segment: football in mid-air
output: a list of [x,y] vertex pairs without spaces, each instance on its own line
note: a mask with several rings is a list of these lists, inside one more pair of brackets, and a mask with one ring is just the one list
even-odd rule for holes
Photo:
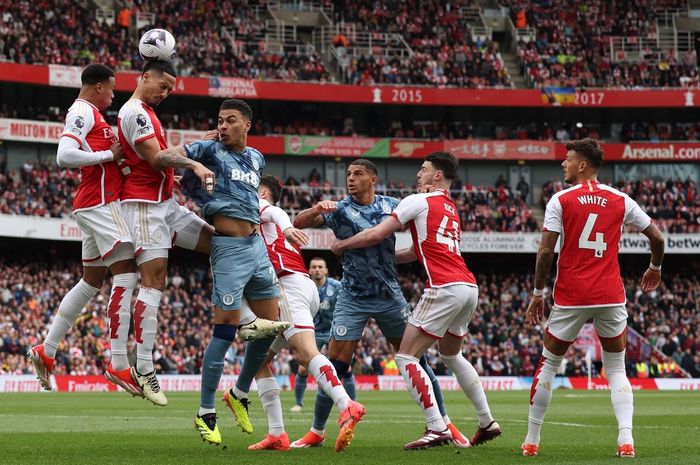
[[165,61],[172,61],[176,53],[176,44],[175,39],[169,31],[162,29],[151,29],[143,34],[139,42],[139,53],[145,61],[152,61],[156,60]]

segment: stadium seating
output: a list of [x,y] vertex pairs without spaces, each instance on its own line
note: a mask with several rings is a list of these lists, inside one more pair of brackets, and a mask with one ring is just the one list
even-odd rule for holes
[[[510,79],[496,43],[491,41],[473,37],[462,14],[463,8],[477,5],[471,1],[455,1],[447,5],[416,0],[405,2],[379,1],[340,2],[342,6],[339,11],[346,24],[352,24],[359,30],[371,33],[398,33],[413,52],[412,56],[388,57],[380,53],[355,56],[350,59],[346,77],[347,82],[354,84],[412,84],[465,87],[511,87]],[[347,47],[354,47],[351,35]]]
[[[274,52],[266,49],[264,41],[260,41],[260,34],[264,34],[265,23],[258,15],[258,9],[243,2],[228,2],[230,5],[213,8],[206,1],[189,2],[166,1],[162,2],[138,2],[132,11],[154,13],[156,24],[168,24],[180,45],[176,62],[180,75],[216,75],[257,79],[303,80],[322,81],[328,80],[328,74],[316,52],[302,44],[285,44],[285,50]],[[0,47],[0,60],[32,64],[59,64],[83,66],[96,61],[118,69],[139,69],[142,63],[134,36],[116,23],[110,25],[96,21],[95,9],[85,4],[55,0],[48,0],[43,8],[28,8],[23,4],[4,1],[2,22],[5,26]],[[222,36],[225,25],[234,34],[230,39]],[[170,21],[177,15],[178,21]]]
[[[523,73],[533,87],[559,86],[608,87],[676,87],[697,84],[696,54],[643,45],[648,41],[656,43],[656,18],[664,9],[686,7],[683,0],[656,1],[638,0],[612,4],[599,0],[580,5],[567,0],[524,2],[520,0],[501,0],[501,4],[510,8],[515,23],[519,11],[524,11],[527,25],[536,25],[533,40],[518,42],[517,51]],[[335,18],[358,33],[379,34],[398,34],[411,52],[402,56],[386,55],[380,47],[371,53],[350,55],[342,74],[347,83],[375,85],[379,83],[471,87],[509,87],[511,82],[497,43],[472,33],[462,12],[478,6],[470,0],[451,2],[450,6],[415,0],[398,4],[388,0],[378,2],[365,0],[357,2],[336,2]],[[154,24],[167,24],[178,39],[179,46],[177,63],[182,75],[215,75],[263,79],[325,81],[333,79],[315,49],[294,36],[280,41],[269,40],[272,33],[263,3],[231,1],[221,8],[210,8],[205,0],[186,3],[170,0],[156,3],[136,2],[131,11],[133,19],[140,13],[153,14]],[[141,63],[133,34],[117,22],[112,24],[97,21],[94,9],[79,4],[48,0],[45,9],[25,9],[21,3],[3,2],[3,38],[0,44],[0,59],[20,63],[84,65],[97,61],[122,69],[139,68]],[[641,51],[633,59],[610,45],[617,37],[629,43],[638,43]],[[349,51],[353,46],[353,38],[351,34],[342,41]],[[169,21],[177,15],[178,22]]]
[[[655,1],[639,0],[612,3],[599,0],[582,3],[563,0],[524,2],[520,0],[500,0],[501,4],[509,6],[514,24],[518,13],[524,10],[528,25],[535,27],[535,40],[521,40],[517,45],[522,70],[532,87],[609,87],[624,88],[647,87],[682,87],[692,82],[697,83],[696,55],[692,52],[685,52],[680,56],[671,49],[657,50],[657,15],[666,9],[686,8],[686,2],[682,0]],[[615,50],[611,43],[616,43],[614,38],[622,38],[626,43],[637,44],[640,52],[627,56],[623,48]]]

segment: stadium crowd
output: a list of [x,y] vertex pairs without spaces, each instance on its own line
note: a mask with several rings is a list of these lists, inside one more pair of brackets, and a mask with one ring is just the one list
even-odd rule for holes
[[[299,43],[288,43],[282,52],[268,51],[262,38],[266,32],[264,19],[258,13],[261,9],[244,1],[228,1],[214,9],[207,1],[181,2],[171,0],[160,2],[135,1],[129,16],[135,18],[138,13],[154,13],[156,24],[166,24],[178,40],[178,55],[175,63],[181,76],[211,75],[262,79],[326,81],[330,78],[322,62],[313,49]],[[59,64],[83,66],[97,61],[116,69],[139,69],[142,63],[138,51],[138,41],[118,21],[111,25],[97,21],[94,6],[62,0],[48,0],[32,5],[2,0],[0,4],[0,60],[31,64]],[[223,28],[231,31],[231,39],[223,36]],[[139,35],[152,27],[151,25],[139,31]],[[179,21],[170,21],[176,16]]]
[[[51,160],[41,162],[25,162],[20,170],[0,171],[0,213],[49,217],[70,217],[72,201],[79,183],[79,175],[76,170],[60,169]],[[455,185],[455,197],[464,231],[536,231],[538,226],[521,192],[509,190],[503,182],[494,187],[459,183]],[[291,213],[307,208],[322,199],[338,200],[345,195],[345,188],[335,188],[331,183],[322,180],[319,171],[313,170],[308,178],[302,178],[300,182],[291,176],[285,180],[280,206]],[[402,198],[415,192],[415,186],[393,181],[381,182],[377,187],[379,193]],[[194,204],[178,193],[178,202],[198,212]]]
[[[673,233],[700,233],[700,200],[695,183],[689,179],[683,181],[679,179],[662,181],[647,179],[638,181],[624,180],[609,184],[627,194],[636,200],[662,231]],[[566,186],[560,181],[549,181],[543,185],[541,201],[543,208],[554,193],[561,190]]]
[[[79,183],[79,174],[76,170],[60,169],[51,161],[35,162],[25,162],[19,170],[0,170],[0,213],[49,217],[70,217],[72,199]],[[526,201],[530,186],[523,186],[517,190],[508,189],[504,179],[499,179],[494,186],[477,186],[457,180],[453,191],[464,231],[529,232],[537,231],[539,227]],[[647,178],[640,181],[622,181],[615,183],[603,180],[633,197],[656,222],[662,231],[674,233],[700,233],[700,200],[695,183],[689,179],[660,181]],[[345,195],[345,188],[337,187],[322,178],[318,170],[313,170],[308,177],[298,180],[292,176],[283,181],[284,188],[280,206],[292,214],[313,205],[320,200],[338,200]],[[415,186],[395,181],[384,182],[380,180],[377,186],[378,193],[402,198],[414,192]],[[560,180],[546,182],[542,187],[541,204],[543,209],[552,195],[566,186]],[[196,206],[178,193],[178,201],[196,211]]]
[[[532,376],[542,347],[541,329],[525,325],[524,313],[529,302],[532,276],[507,272],[499,275],[477,273],[480,290],[479,305],[470,325],[470,336],[462,349],[480,374],[489,376],[510,375]],[[52,257],[51,265],[39,260],[26,261],[0,260],[0,266],[6,271],[0,279],[0,373],[31,374],[31,366],[25,356],[27,348],[42,341],[62,297],[81,276],[80,261]],[[172,263],[168,272],[168,283],[159,312],[159,326],[154,359],[159,372],[171,374],[199,374],[204,348],[203,344],[211,334],[210,274],[204,261],[198,265],[196,261],[186,264]],[[694,310],[700,306],[700,287],[696,275],[679,273],[664,280],[659,290],[647,295],[640,292],[639,277],[625,279],[630,314],[629,323],[655,346],[693,376],[700,378],[700,320]],[[55,374],[103,374],[109,355],[106,309],[110,286],[109,278],[101,291],[90,303],[58,351]],[[389,347],[375,324],[370,324],[357,348],[353,368],[357,374],[384,374],[384,368],[391,359]],[[586,376],[585,350],[571,347],[560,373],[569,376]],[[411,306],[417,304],[424,287],[421,277],[409,271],[400,273],[400,283]],[[246,347],[238,340],[229,353],[226,373],[237,373]],[[276,374],[290,374],[297,365],[287,350],[273,364]],[[674,375],[652,365],[662,358],[654,354],[652,359],[642,361],[651,376],[669,376]],[[446,369],[438,359],[436,349],[431,348],[428,357],[437,374],[447,374]],[[639,365],[629,361],[630,374],[635,374]]]
[[628,122],[623,124],[620,134],[620,142],[639,141],[661,142],[664,141],[698,141],[700,134],[700,124],[695,122],[683,123],[642,122],[632,123]]
[[[97,20],[93,6],[62,0],[44,0],[37,4],[0,0],[0,61],[36,64],[60,64],[82,66],[92,62],[100,62],[119,69],[138,69],[141,64],[135,35],[129,32],[139,13],[153,14],[155,25],[167,25],[178,40],[177,68],[183,76],[220,76],[289,81],[328,81],[333,79],[313,47],[294,37],[286,37],[280,42],[268,20],[265,1],[228,0],[214,9],[207,0],[148,2],[141,0],[127,2],[112,25]],[[639,0],[611,3],[600,0],[579,4],[567,0],[524,2],[520,0],[501,0],[501,4],[508,6],[518,27],[536,25],[534,40],[517,43],[522,71],[534,87],[678,87],[698,84],[696,57],[691,51],[679,56],[669,50],[644,50],[640,59],[629,60],[621,55],[610,56],[610,37],[624,37],[629,41],[656,38],[656,11],[684,6],[683,0],[666,0],[661,3]],[[361,0],[357,2],[335,1],[334,18],[364,33],[399,33],[413,54],[391,55],[380,46],[370,53],[351,53],[354,45],[352,34],[343,34],[343,40],[333,41],[342,49],[344,80],[351,84],[370,85],[383,83],[470,87],[511,87],[511,80],[496,42],[472,33],[465,12],[478,5],[471,0],[458,0],[437,3],[415,0],[405,2]]]
[[[60,169],[51,161],[35,162],[25,162],[19,170],[0,170],[0,213],[49,217],[70,217],[72,199],[79,183],[79,175],[76,170]],[[464,231],[525,232],[539,231],[539,227],[526,201],[530,185],[521,186],[518,190],[510,190],[503,179],[499,179],[494,186],[477,186],[457,180],[453,192]],[[700,199],[694,181],[668,180],[664,182],[647,178],[641,181],[621,181],[612,185],[634,198],[655,221],[662,230],[673,233],[700,233]],[[284,188],[280,206],[292,214],[309,207],[321,200],[338,200],[345,195],[345,189],[336,187],[331,183],[323,179],[317,170],[313,170],[308,177],[298,180],[292,176],[283,181]],[[377,186],[378,193],[402,198],[414,192],[416,186],[394,181],[384,182],[380,180]],[[546,182],[542,187],[541,206],[545,207],[552,195],[565,187],[560,180]],[[196,211],[196,205],[177,192],[179,202]]]
[[649,370],[647,374],[652,376],[660,374],[677,373],[678,366],[696,378],[700,375],[700,317],[697,311],[700,306],[700,282],[696,276],[674,276],[670,279],[662,282],[660,288],[650,294],[646,294],[630,280],[626,280],[626,286],[632,292],[628,292],[628,306],[631,315],[627,323],[646,338],[653,347],[671,359],[665,366],[661,356],[652,355],[648,366]]
[[611,57],[611,37],[621,37],[632,44],[643,43],[644,39],[656,39],[657,32],[656,15],[665,9],[686,8],[685,0],[631,0],[619,2],[609,2],[598,0],[581,3],[566,0],[523,2],[519,0],[501,0],[500,3],[509,6],[513,20],[521,29],[529,25],[535,28],[535,40],[520,40],[517,45],[522,71],[533,87],[610,87],[625,88],[648,87],[680,87],[699,84],[695,54],[689,51],[678,57],[672,50],[654,50],[644,44],[639,46],[641,50],[634,59],[615,52]]

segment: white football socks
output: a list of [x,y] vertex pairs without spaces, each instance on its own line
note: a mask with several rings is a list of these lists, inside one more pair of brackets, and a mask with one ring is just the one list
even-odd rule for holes
[[244,392],[235,386],[231,389],[233,390],[233,394],[239,399],[247,399],[248,397],[248,392]]
[[153,351],[157,327],[157,313],[162,296],[162,291],[155,289],[141,287],[139,291],[134,309],[134,325],[135,337],[137,344],[137,369],[139,373],[143,375],[148,374],[154,371],[153,360]]
[[56,314],[52,322],[47,336],[44,342],[44,351],[46,356],[50,358],[55,358],[56,352],[61,341],[72,327],[73,324],[90,300],[99,292],[98,288],[93,287],[82,279],[64,296],[60,303]]
[[480,427],[487,427],[493,420],[484,390],[483,386],[477,373],[473,366],[465,359],[461,353],[454,355],[446,355],[440,354],[441,359],[443,360],[448,369],[452,371],[464,393],[467,395],[476,410]]
[[618,424],[618,445],[629,444],[633,444],[632,430],[633,414],[633,393],[631,385],[626,375],[625,364],[625,350],[621,352],[610,352],[602,351],[602,361],[611,391],[611,399],[614,411]]
[[284,433],[284,425],[281,401],[279,387],[274,377],[262,378],[257,380],[257,385],[259,398],[268,418],[268,431],[270,435],[277,436]]
[[201,417],[207,414],[212,413],[216,413],[216,409],[214,408],[205,408],[200,406],[198,413],[198,416]]
[[427,374],[421,366],[417,358],[407,354],[397,353],[395,359],[399,369],[404,379],[408,390],[419,405],[423,409],[428,429],[440,432],[445,431],[447,427],[440,413],[434,393],[432,383]]
[[528,432],[524,443],[540,445],[540,432],[546,412],[551,401],[554,378],[564,357],[556,355],[544,348],[541,358],[532,383],[530,394],[530,406],[528,420]]
[[127,346],[129,331],[131,320],[131,301],[135,287],[137,286],[138,277],[138,273],[125,273],[114,276],[113,283],[108,306],[109,326],[112,368],[117,371],[125,370],[130,367],[127,354]]
[[324,355],[318,354],[309,363],[308,369],[317,382],[320,389],[333,400],[334,404],[341,410],[345,409],[350,400],[348,395],[339,379],[334,367],[328,359]]

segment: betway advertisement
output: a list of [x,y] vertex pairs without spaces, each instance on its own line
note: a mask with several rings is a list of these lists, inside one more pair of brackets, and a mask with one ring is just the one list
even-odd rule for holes
[[[74,376],[70,375],[56,375],[51,377],[52,391],[44,391],[34,375],[0,375],[0,393],[9,392],[42,392],[48,395],[54,392],[71,392],[76,393],[121,391],[122,389],[109,382],[101,375]],[[645,378],[631,378],[630,382],[634,390],[700,390],[700,379],[680,378],[661,379]],[[406,387],[405,382],[401,376],[366,375],[357,375],[356,380],[357,389],[363,391],[404,391]],[[522,391],[531,389],[532,377],[496,376],[483,376],[481,381],[486,391]],[[201,386],[201,375],[158,375],[160,386],[167,392],[198,392]],[[555,377],[552,389],[599,390],[610,390],[606,378],[593,378],[589,381],[587,377]],[[441,389],[445,391],[456,391],[462,390],[453,376],[437,376]],[[224,375],[220,381],[218,390],[222,391],[234,385],[237,379],[236,375]],[[287,375],[275,376],[281,388],[293,388],[295,377]],[[312,376],[309,376],[307,389],[316,390],[317,386]],[[256,391],[257,387],[254,381],[251,390]]]
[[[0,237],[9,237],[65,241],[80,241],[82,237],[80,230],[72,218],[48,218],[29,216],[0,214]],[[463,232],[460,241],[461,253],[536,253],[539,248],[541,233],[485,233]],[[666,245],[665,254],[700,254],[700,234],[665,234]],[[620,243],[620,254],[645,254],[650,252],[647,238],[640,234],[623,234]],[[330,229],[308,229],[309,244],[302,248],[311,250],[329,250],[335,238]],[[409,232],[397,232],[396,248],[400,249],[410,246],[412,240]]]
[[[700,90],[695,88],[661,89],[588,89],[584,90],[572,88],[516,89],[495,88],[474,89],[443,87],[387,85],[345,85],[332,83],[267,81],[214,76],[210,77],[178,77],[174,91],[175,95],[188,95],[218,98],[235,98],[287,101],[353,103],[373,105],[417,105],[517,107],[627,108],[673,108],[694,107],[700,105]],[[29,84],[79,88],[82,68],[62,65],[34,65],[11,63],[0,63],[0,81],[18,82]],[[124,92],[133,92],[141,76],[137,71],[118,71],[116,75],[116,90]]]

